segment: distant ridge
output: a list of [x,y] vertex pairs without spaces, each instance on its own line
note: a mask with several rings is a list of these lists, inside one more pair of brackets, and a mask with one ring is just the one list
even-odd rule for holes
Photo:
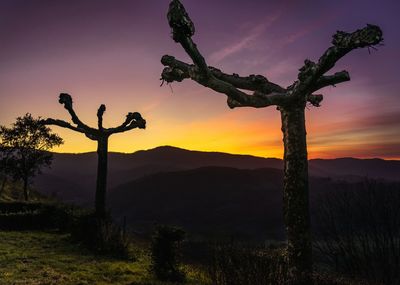
[[136,230],[142,232],[149,232],[155,223],[171,223],[182,226],[193,234],[211,236],[215,234],[227,237],[231,234],[242,237],[252,238],[269,236],[278,239],[283,238],[282,195],[282,171],[273,168],[243,169],[210,166],[194,169],[159,173],[148,175],[116,187],[109,195],[109,203],[113,214],[119,219],[125,216],[129,225]]
[[[161,172],[180,171],[205,167],[227,167],[239,169],[251,169],[266,168],[283,169],[283,161],[275,158],[266,158],[249,155],[241,155],[218,152],[208,152],[188,150],[170,146],[162,146],[147,150],[141,150],[130,154],[120,153],[109,153],[109,176],[108,183],[110,191],[118,186],[144,176]],[[44,171],[43,175],[37,177],[35,184],[39,191],[49,194],[56,194],[69,201],[88,201],[92,199],[94,193],[97,159],[96,152],[78,154],[55,153],[52,168]],[[311,176],[328,177],[335,179],[359,179],[363,177],[400,181],[400,161],[377,159],[338,158],[336,159],[313,159],[309,161],[309,171]]]

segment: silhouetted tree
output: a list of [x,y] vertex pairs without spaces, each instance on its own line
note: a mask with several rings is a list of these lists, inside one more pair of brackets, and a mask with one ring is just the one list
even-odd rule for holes
[[52,154],[48,150],[55,146],[61,145],[63,141],[57,134],[51,133],[50,129],[40,123],[40,118],[36,119],[31,116],[28,112],[25,116],[17,118],[15,123],[9,128],[0,125],[1,150],[2,154],[1,156],[2,160],[1,166],[6,179],[8,175],[12,175],[14,179],[23,181],[24,199],[29,201],[29,185],[33,177],[40,172],[43,167],[50,167],[52,160]]
[[182,229],[177,227],[164,225],[159,225],[156,229],[152,237],[151,250],[151,270],[159,280],[183,283],[185,279],[185,273],[181,269],[181,244],[185,237],[185,231]]
[[[308,189],[308,169],[305,120],[305,108],[308,103],[316,107],[320,106],[323,96],[313,93],[322,88],[351,80],[347,71],[337,72],[331,75],[323,75],[332,68],[339,59],[354,49],[368,47],[379,44],[382,40],[382,30],[377,26],[371,25],[351,33],[339,31],[333,36],[332,45],[325,52],[316,63],[307,59],[299,71],[298,78],[293,84],[285,88],[269,81],[263,75],[253,75],[242,77],[236,74],[231,75],[213,67],[208,66],[204,58],[191,38],[195,32],[194,25],[179,0],[171,0],[167,17],[172,31],[172,36],[175,42],[180,43],[195,64],[187,64],[168,55],[162,57],[161,62],[165,67],[162,73],[162,80],[168,83],[189,78],[206,87],[228,96],[227,103],[230,108],[241,107],[252,107],[259,108],[276,105],[281,114],[284,149],[284,215],[288,240],[287,253],[289,272],[294,284],[311,284],[310,275],[312,271],[312,248],[311,243]],[[253,91],[252,96],[241,90]]]
[[106,110],[106,106],[102,104],[97,111],[98,123],[98,128],[96,129],[88,126],[81,121],[76,114],[73,108],[72,98],[69,94],[61,93],[59,97],[59,103],[64,105],[64,107],[69,113],[71,115],[72,121],[76,126],[74,126],[67,122],[61,120],[49,118],[41,122],[47,125],[54,125],[85,134],[89,139],[97,141],[97,149],[98,161],[97,176],[95,200],[95,206],[96,216],[99,218],[104,218],[106,214],[106,195],[107,173],[108,138],[113,134],[124,132],[137,128],[144,129],[146,125],[146,122],[138,112],[130,113],[126,116],[126,120],[119,126],[115,128],[103,128],[103,115]]

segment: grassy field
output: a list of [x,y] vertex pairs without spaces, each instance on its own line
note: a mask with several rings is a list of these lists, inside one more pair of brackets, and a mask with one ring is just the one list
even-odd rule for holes
[[[132,261],[125,261],[94,255],[83,248],[70,242],[67,235],[48,232],[0,232],[0,285],[23,284],[69,284],[73,285],[86,284],[94,285],[100,284],[160,285],[173,283],[157,282],[148,271],[150,260],[147,250],[139,247],[133,249],[136,259]],[[188,280],[186,284],[195,285],[207,284],[204,274],[194,268],[186,266],[185,270],[188,276]]]

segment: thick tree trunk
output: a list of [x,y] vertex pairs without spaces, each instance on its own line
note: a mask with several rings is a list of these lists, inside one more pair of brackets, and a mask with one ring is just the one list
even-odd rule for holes
[[105,218],[106,212],[106,196],[107,174],[107,167],[108,139],[107,135],[98,139],[98,147],[97,151],[98,157],[97,182],[96,184],[95,205],[95,209],[97,217],[101,219]]
[[30,195],[28,187],[28,178],[24,178],[23,181],[23,185],[24,195],[25,201],[29,201],[29,197]]
[[287,253],[288,267],[288,276],[291,284],[300,285],[307,285],[312,284],[311,278],[312,270],[312,252],[309,203],[308,168],[305,122],[304,105],[282,108],[281,109],[282,128],[284,145],[284,214],[288,243]]
[[0,194],[3,193],[4,190],[7,182],[7,175],[4,175],[1,188],[0,190]]

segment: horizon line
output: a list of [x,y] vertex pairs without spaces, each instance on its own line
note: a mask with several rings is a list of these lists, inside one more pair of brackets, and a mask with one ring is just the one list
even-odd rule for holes
[[[194,152],[213,153],[217,153],[233,155],[242,156],[249,156],[258,158],[269,159],[273,159],[284,160],[280,157],[269,157],[259,156],[251,154],[235,153],[230,152],[214,151],[207,150],[189,149],[181,147],[170,145],[161,145],[151,148],[138,150],[131,152],[110,151],[107,153],[119,154],[123,154],[127,155],[132,154],[143,151],[150,151],[159,148],[171,148]],[[310,158],[307,160],[325,160],[346,159],[371,160],[397,161],[400,161],[400,158],[393,158],[371,157],[359,157],[345,156],[343,157],[319,158]],[[96,153],[96,151],[78,152],[65,152],[49,151],[57,154],[76,154],[74,155]]]

